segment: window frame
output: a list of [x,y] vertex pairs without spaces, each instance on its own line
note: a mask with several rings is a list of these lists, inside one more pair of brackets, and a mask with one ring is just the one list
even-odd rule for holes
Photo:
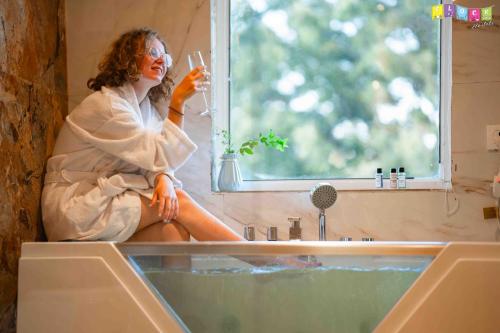
[[[212,119],[211,142],[213,148],[211,156],[211,184],[212,192],[219,192],[217,184],[217,176],[220,170],[219,161],[224,148],[216,135],[217,129],[229,129],[229,88],[230,18],[230,0],[211,0],[211,69],[212,73],[211,100]],[[439,151],[440,157],[439,174],[435,177],[407,179],[407,190],[451,190],[451,101],[452,79],[452,18],[440,19],[440,122]],[[303,192],[308,191],[316,184],[322,182],[330,183],[338,190],[356,190],[365,191],[398,190],[385,187],[380,189],[374,187],[374,178],[356,178],[354,179],[324,179],[302,180],[245,180],[237,192],[260,192],[264,191],[279,192]],[[450,4],[452,0],[443,0],[442,4]],[[384,181],[388,185],[388,180]]]

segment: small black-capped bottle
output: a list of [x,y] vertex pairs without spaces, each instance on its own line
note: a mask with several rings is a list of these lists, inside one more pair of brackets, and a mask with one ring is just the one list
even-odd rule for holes
[[375,176],[375,187],[378,188],[383,188],[383,173],[382,168],[377,168]]
[[395,168],[391,168],[390,175],[390,188],[397,188],[397,182],[398,178],[397,173],[397,169]]
[[397,180],[397,187],[401,189],[407,188],[406,187],[406,175],[404,167],[400,167],[399,170]]

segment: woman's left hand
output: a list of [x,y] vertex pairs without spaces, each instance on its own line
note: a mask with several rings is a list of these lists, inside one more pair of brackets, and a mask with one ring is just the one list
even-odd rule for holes
[[206,86],[211,83],[206,79],[209,77],[210,73],[205,70],[205,67],[201,66],[198,66],[188,73],[184,78],[177,86],[174,90],[172,96],[172,101],[176,104],[182,104],[193,95],[198,91],[206,91]]
[[159,174],[156,179],[156,184],[153,195],[151,203],[151,207],[158,203],[158,216],[164,220],[170,220],[174,219],[178,216],[179,210],[179,206],[178,199],[176,193],[175,188],[172,181],[168,176],[164,174]]

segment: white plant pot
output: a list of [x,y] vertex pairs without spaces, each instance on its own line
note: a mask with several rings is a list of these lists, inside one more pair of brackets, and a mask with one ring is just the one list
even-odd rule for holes
[[234,154],[223,154],[221,158],[221,167],[218,180],[218,186],[220,191],[225,192],[237,191],[239,189],[242,182],[241,172],[240,171],[237,158],[237,154],[233,153]]

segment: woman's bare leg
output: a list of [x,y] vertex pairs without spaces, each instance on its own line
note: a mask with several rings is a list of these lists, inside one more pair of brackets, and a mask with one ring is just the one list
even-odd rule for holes
[[127,241],[188,241],[190,240],[190,233],[181,225],[174,221],[167,223],[158,217],[156,207],[149,207],[149,199],[145,198],[141,196],[141,218],[138,226],[135,232]]
[[[143,241],[190,241],[190,233],[198,240],[202,241],[209,240],[243,240],[243,238],[226,226],[218,219],[203,208],[183,190],[176,190],[179,202],[179,215],[176,220],[168,223],[159,220],[157,207],[150,207],[148,199],[141,197],[142,203],[141,221],[136,232],[128,241],[132,242]],[[234,256],[237,258],[250,264],[259,266],[269,264],[278,264],[295,267],[304,268],[312,265],[295,258],[250,258],[243,256]],[[164,257],[163,263],[170,267],[190,267],[190,258],[186,256],[171,257]]]
[[138,226],[136,230],[136,233],[151,225],[161,222],[165,222],[158,215],[158,210],[157,206],[153,207],[150,207],[150,200],[140,195],[141,203],[141,218]]
[[[179,214],[174,221],[183,227],[195,238],[200,241],[238,241],[245,239],[228,227],[221,221],[202,207],[184,191],[180,189],[176,189],[176,193],[179,201]],[[136,234],[151,225],[162,222],[158,216],[158,211],[156,206],[150,208],[150,200],[141,196],[141,219],[137,229]],[[147,233],[140,237],[146,241],[143,237],[150,234]]]
[[196,239],[200,241],[241,241],[245,239],[242,237],[205,209],[202,207],[182,189],[176,189],[176,193],[179,201],[179,214],[175,220],[175,221],[179,223]]
[[[176,222],[166,223],[162,221],[150,225],[135,233],[132,237],[127,240],[127,242],[155,241],[162,242],[190,241],[190,235],[184,227]],[[162,257],[162,261],[163,267],[190,269],[191,267],[191,261],[190,256],[166,256]]]
[[138,231],[130,238],[126,241],[132,242],[149,241],[157,242],[166,241],[190,241],[190,234],[183,226],[176,222],[166,223],[162,221],[150,225]]

